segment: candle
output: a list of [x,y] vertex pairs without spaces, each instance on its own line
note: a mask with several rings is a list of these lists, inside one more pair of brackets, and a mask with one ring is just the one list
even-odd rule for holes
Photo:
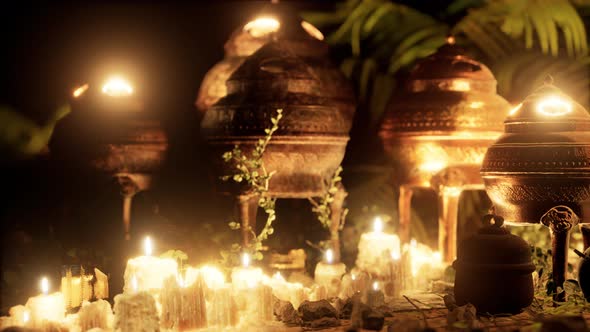
[[10,327],[23,327],[29,322],[30,316],[29,310],[25,306],[21,305],[17,305],[10,308],[8,317],[0,317],[0,330]]
[[86,274],[83,267],[78,266],[77,276],[74,276],[71,267],[66,267],[65,274],[61,279],[61,291],[64,295],[67,308],[75,308],[81,306],[83,302],[91,300],[93,296],[93,288],[92,284],[93,276],[92,274]]
[[225,283],[225,277],[223,273],[216,267],[206,265],[199,268],[194,268],[189,266],[185,273],[186,277],[185,278],[186,283],[190,285],[194,282],[200,277],[202,277],[204,283],[207,288],[212,289],[222,287]]
[[271,279],[267,277],[263,280],[263,283],[271,287],[274,296],[283,301],[289,301],[296,309],[303,301],[307,300],[306,291],[304,286],[300,283],[295,283],[287,282],[279,272],[276,272]]
[[384,304],[384,295],[382,291],[380,290],[380,286],[378,281],[374,281],[371,288],[367,293],[367,305],[371,306],[372,307],[378,307]]
[[113,318],[113,314],[110,303],[104,300],[100,299],[92,303],[84,302],[80,309],[78,313],[78,324],[82,332],[95,328],[106,330],[110,328]]
[[238,320],[237,305],[235,302],[230,285],[224,285],[210,291],[207,303],[207,318],[209,327],[216,327],[223,328],[236,325]]
[[374,222],[374,226],[372,232],[362,234],[358,246],[358,253],[356,265],[360,269],[369,273],[375,277],[387,277],[389,270],[389,266],[390,256],[392,252],[400,253],[400,241],[398,236],[394,234],[387,234],[383,232],[383,223],[381,218],[377,217]]
[[114,322],[114,330],[122,332],[129,331],[156,332],[160,330],[158,314],[154,297],[146,291],[141,291],[131,294],[120,294],[115,296],[114,301],[115,301],[114,308],[115,317]]
[[[152,257],[152,244],[151,240],[148,236],[144,241],[145,255],[128,260],[124,276],[125,283],[124,288],[124,292],[137,291],[152,291],[161,289],[164,280],[170,276],[176,276],[178,269],[177,263],[174,259],[168,258],[162,258]],[[136,288],[132,283],[137,282]]]
[[65,313],[66,309],[64,295],[60,292],[56,292],[52,294],[48,294],[49,290],[49,282],[47,278],[42,278],[41,285],[42,294],[35,297],[29,298],[25,306],[30,311],[30,325],[35,328],[47,328],[47,327],[62,321],[65,317]]
[[232,270],[231,276],[233,287],[239,290],[244,289],[253,288],[257,286],[261,281],[263,277],[263,271],[259,268],[254,268],[250,266],[250,257],[246,252],[242,256],[242,267],[237,267]]
[[392,252],[391,255],[390,265],[389,282],[386,286],[385,291],[388,296],[398,297],[402,288],[402,269],[401,256],[399,252]]
[[432,251],[428,246],[419,243],[414,239],[412,239],[409,245],[404,246],[405,259],[406,261],[402,263],[407,271],[405,276],[406,288],[416,290],[423,290],[428,287],[430,281],[441,277],[445,266],[442,260],[442,255],[437,251]]
[[341,279],[342,275],[346,272],[346,266],[342,263],[333,263],[333,253],[331,249],[326,250],[326,262],[319,262],[316,266],[314,277],[316,284],[326,287],[328,297],[336,296],[339,294]]
[[200,276],[189,285],[184,282],[182,278],[169,277],[165,282],[160,296],[162,306],[161,323],[163,328],[181,331],[190,330],[205,327],[207,323],[206,310],[206,306],[203,287],[204,283]]
[[246,311],[246,314],[242,316],[242,320],[246,323],[253,323],[272,319],[272,288],[261,283],[264,276],[261,268],[254,268],[250,266],[250,257],[246,252],[242,256],[242,267],[237,267],[232,270],[232,283],[234,288],[236,301],[238,310]]

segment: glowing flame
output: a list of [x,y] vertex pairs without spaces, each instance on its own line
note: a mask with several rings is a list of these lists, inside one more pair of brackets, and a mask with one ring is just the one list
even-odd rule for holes
[[133,88],[128,81],[120,77],[112,77],[104,84],[102,88],[102,92],[110,96],[115,97],[129,96],[129,95],[133,94]]
[[151,237],[146,237],[144,241],[144,251],[146,256],[151,256],[153,251],[152,242],[150,238]]
[[23,314],[23,323],[27,324],[26,323],[30,320],[30,315],[29,311],[24,311]]
[[355,274],[351,274],[351,278],[353,281],[356,280],[356,275]]
[[245,253],[243,253],[242,256],[242,263],[243,267],[249,267],[251,259],[249,254]]
[[84,84],[84,85],[78,87],[74,90],[72,94],[74,98],[78,98],[88,90],[89,86],[88,84]]
[[512,116],[516,114],[521,108],[523,104],[521,103],[520,103],[509,111],[509,115]]
[[249,22],[244,26],[243,30],[248,32],[254,37],[262,37],[268,34],[273,33],[279,30],[280,26],[280,22],[274,18],[268,17],[262,17],[256,19],[253,21]]
[[394,261],[398,261],[401,257],[399,252],[397,251],[391,251],[391,256]]
[[43,277],[40,284],[41,290],[43,294],[47,294],[49,291],[49,282],[47,278],[45,277]]
[[376,217],[374,221],[373,228],[375,233],[381,233],[383,230],[383,223],[381,218],[380,217]]
[[206,266],[201,267],[200,272],[207,287],[212,289],[216,289],[222,287],[225,282],[225,276],[218,268],[206,265]]
[[319,40],[323,40],[324,38],[324,36],[316,27],[309,23],[305,21],[302,21],[301,24],[302,28],[310,35],[315,38]]
[[377,281],[374,281],[372,287],[374,291],[380,290],[379,289],[379,285]]
[[333,249],[327,249],[325,253],[326,262],[329,264],[332,264],[334,259]]
[[446,40],[448,44],[452,45],[455,44],[455,38],[452,36],[448,36]]
[[566,100],[557,96],[550,96],[540,101],[537,105],[537,111],[542,114],[549,116],[561,116],[572,112],[572,104]]

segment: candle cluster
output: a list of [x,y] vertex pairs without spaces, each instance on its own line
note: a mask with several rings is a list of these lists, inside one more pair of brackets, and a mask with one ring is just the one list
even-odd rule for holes
[[[322,262],[318,263],[315,270],[315,284],[309,287],[297,283],[287,282],[279,272],[270,277],[260,268],[252,265],[248,253],[242,255],[242,265],[231,270],[231,278],[228,282],[224,273],[213,266],[187,267],[181,271],[175,259],[152,256],[153,248],[151,238],[144,241],[145,255],[129,259],[124,276],[125,281],[124,292],[115,296],[113,309],[104,299],[89,303],[83,287],[72,288],[72,277],[69,273],[65,282],[66,297],[62,291],[49,294],[49,279],[43,278],[41,282],[42,294],[29,299],[25,306],[20,305],[12,308],[9,317],[1,317],[0,328],[18,326],[43,330],[68,329],[72,331],[85,331],[95,328],[118,331],[154,331],[165,330],[184,331],[208,328],[259,326],[274,319],[273,310],[275,299],[289,302],[297,309],[304,301],[315,301],[337,297],[346,299],[360,293],[364,302],[376,306],[383,304],[385,297],[399,296],[401,291],[424,288],[428,281],[426,277],[441,273],[444,266],[440,254],[415,241],[401,246],[398,236],[384,232],[382,220],[376,219],[373,232],[362,235],[359,245],[359,254],[356,267],[347,274],[345,264],[335,261],[333,251],[328,249]],[[77,314],[66,315],[66,308],[81,304]],[[75,281],[89,283],[89,277],[82,273]]]

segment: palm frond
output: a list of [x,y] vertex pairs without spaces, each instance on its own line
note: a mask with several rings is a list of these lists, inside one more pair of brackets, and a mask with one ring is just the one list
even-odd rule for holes
[[533,48],[536,42],[543,53],[555,56],[559,54],[562,44],[568,56],[585,56],[588,52],[588,47],[584,23],[577,11],[570,1],[566,0],[500,0],[496,1],[488,1],[485,6],[471,10],[454,28],[454,33],[465,33],[474,42],[486,43],[491,53],[500,50],[501,46],[488,37],[481,27],[488,25],[499,26],[502,32],[515,39],[524,39],[526,48]]

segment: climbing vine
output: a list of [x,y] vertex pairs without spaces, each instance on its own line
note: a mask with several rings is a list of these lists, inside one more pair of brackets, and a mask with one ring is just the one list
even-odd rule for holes
[[[244,252],[250,253],[253,259],[260,260],[263,258],[262,250],[264,241],[275,232],[272,224],[276,218],[275,205],[276,199],[268,196],[269,184],[271,178],[275,172],[268,172],[265,167],[263,161],[263,155],[273,135],[279,128],[278,124],[282,117],[282,109],[277,109],[275,116],[271,117],[271,126],[265,129],[265,137],[258,140],[255,145],[253,150],[250,155],[245,152],[237,145],[230,151],[223,153],[222,157],[224,162],[232,165],[233,173],[220,177],[224,181],[232,181],[245,184],[244,194],[258,198],[258,207],[262,209],[266,214],[266,221],[262,230],[258,234],[250,225],[246,231],[252,233],[252,238],[247,247],[242,246],[238,243],[234,243],[229,251],[222,251],[221,254],[225,263],[235,265],[239,260],[239,255]],[[229,227],[233,230],[242,230],[242,224],[234,220],[229,223]]]

